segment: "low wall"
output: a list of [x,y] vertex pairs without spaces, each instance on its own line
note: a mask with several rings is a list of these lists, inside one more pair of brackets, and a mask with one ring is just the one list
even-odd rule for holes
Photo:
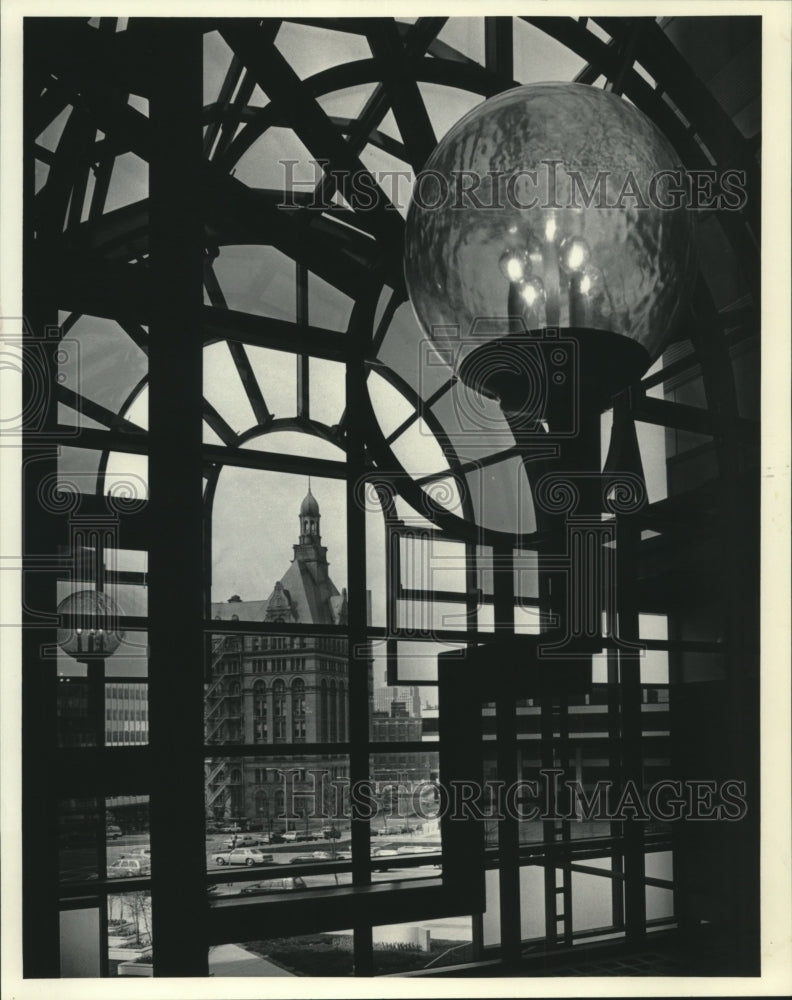
[[374,947],[393,945],[406,945],[428,953],[430,949],[431,934],[429,929],[416,926],[398,926],[396,927],[373,927],[373,933]]

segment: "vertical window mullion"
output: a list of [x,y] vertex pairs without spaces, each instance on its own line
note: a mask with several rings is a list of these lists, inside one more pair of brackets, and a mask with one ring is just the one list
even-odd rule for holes
[[[350,345],[346,371],[347,485],[346,511],[347,515],[349,695],[350,784],[365,781],[370,778],[369,735],[369,677],[371,665],[367,651],[366,566],[366,536],[365,511],[359,501],[358,484],[365,471],[364,434],[364,417],[366,412],[365,351],[370,338],[377,296],[370,294],[357,302],[350,326]],[[353,803],[351,819],[351,837],[353,882],[357,885],[370,885],[370,822],[357,814]],[[373,969],[371,925],[359,924],[354,927],[354,950],[355,974],[360,976],[372,975]]]
[[[57,474],[59,447],[50,439],[57,422],[56,380],[58,339],[47,335],[58,319],[52,290],[55,286],[37,249],[32,220],[35,210],[35,163],[36,117],[40,92],[38,72],[42,37],[47,38],[38,18],[26,20],[24,31],[24,132],[23,201],[25,209],[23,314],[23,366],[29,377],[22,380],[21,418],[23,439],[21,482],[23,511],[22,634],[22,877],[23,975],[32,978],[57,978],[60,973],[60,919],[58,907],[58,800],[52,779],[57,753],[57,671],[55,658],[43,662],[42,649],[54,647],[58,633],[53,626],[41,626],[40,613],[51,614],[57,605],[57,584],[55,574],[32,571],[42,559],[53,559],[65,535],[63,520],[43,505],[38,487]],[[10,335],[15,321],[8,319],[6,333]],[[6,424],[4,430],[13,435],[16,429]],[[14,489],[9,476],[5,487]],[[17,443],[10,436],[3,444]]]
[[152,534],[149,586],[150,628],[150,743],[154,763],[151,805],[153,954],[155,976],[207,975],[203,759],[203,645],[202,464],[202,339],[201,335],[203,236],[201,175],[202,33],[199,21],[163,18],[147,22],[151,42],[150,269],[152,300],[150,331],[150,444],[149,475]]
[[[499,878],[500,900],[501,953],[503,959],[508,962],[519,959],[521,942],[520,884],[519,863],[519,820],[504,808],[499,823]],[[514,786],[518,778],[517,767],[517,724],[512,672],[518,664],[508,664],[506,676],[501,678],[496,703],[497,765],[498,779],[504,782],[504,789]],[[514,565],[512,548],[493,548],[493,571],[495,630],[506,638],[514,633]]]

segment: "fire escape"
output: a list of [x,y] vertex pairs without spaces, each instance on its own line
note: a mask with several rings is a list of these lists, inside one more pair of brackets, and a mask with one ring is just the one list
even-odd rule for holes
[[[224,744],[238,742],[241,738],[241,703],[240,680],[242,639],[236,636],[220,635],[212,639],[210,681],[206,690],[204,706],[205,738],[207,744]],[[206,815],[229,817],[233,811],[232,775],[231,760],[227,757],[213,757],[207,762],[206,785]]]

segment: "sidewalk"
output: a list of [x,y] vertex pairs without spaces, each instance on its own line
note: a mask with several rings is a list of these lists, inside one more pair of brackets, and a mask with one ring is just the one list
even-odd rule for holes
[[209,954],[209,974],[216,977],[231,976],[260,977],[291,976],[292,974],[264,958],[257,955],[236,944],[226,944],[212,947]]

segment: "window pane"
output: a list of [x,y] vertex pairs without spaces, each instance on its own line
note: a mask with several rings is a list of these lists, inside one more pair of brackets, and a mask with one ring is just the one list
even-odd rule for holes
[[487,467],[471,471],[466,476],[468,488],[472,499],[475,522],[488,529],[518,533],[529,533],[536,530],[533,502],[522,462],[517,455]]
[[[205,693],[205,740],[210,745],[245,744],[271,744],[346,742],[349,738],[349,692],[347,640],[336,636],[212,633],[209,645],[209,676]],[[269,603],[234,600],[213,605],[214,617],[232,621],[238,613],[247,620],[254,616],[287,613],[287,592],[276,588]],[[303,594],[312,597],[310,578],[304,582]]]
[[[85,678],[59,676],[58,680],[57,695],[57,709],[58,745],[62,747],[78,747],[95,746],[97,742],[97,717],[94,692],[96,687]],[[81,670],[85,673],[84,665]]]
[[285,474],[227,467],[219,474],[212,515],[212,616],[230,620],[235,613],[240,620],[296,622],[302,624],[341,624],[345,614],[343,593],[347,580],[346,498],[344,481]]
[[107,868],[107,878],[149,877],[151,870],[149,796],[133,795],[120,795],[106,798],[105,829]]
[[112,678],[105,680],[105,744],[109,746],[142,746],[148,744],[148,685],[144,683],[131,683],[111,682]]
[[[232,431],[238,434],[253,426],[256,422],[252,408],[242,382],[243,369],[237,367],[228,342],[218,342],[204,348],[203,369],[203,391],[205,399]],[[204,422],[204,439],[208,441],[211,427],[209,423]]]
[[[295,262],[272,246],[223,246],[213,265],[214,271],[229,309],[261,316],[269,316],[294,322],[296,293]],[[279,163],[276,168],[282,177]]]
[[642,684],[668,684],[668,652],[663,650],[644,650],[640,658],[640,679]]
[[438,38],[449,45],[458,52],[483,65],[485,61],[484,34],[483,24],[480,18],[468,17],[453,17],[448,19]]
[[[608,878],[586,873],[572,872],[573,932],[609,927],[613,924],[612,892],[612,881]],[[583,863],[587,866],[611,870],[611,859],[587,859]]]
[[[326,329],[344,332],[349,324],[353,302],[350,298],[312,272],[309,276],[309,317],[312,323]],[[316,374],[321,374],[322,365],[332,365],[332,362],[319,362],[319,359],[311,359],[312,380]],[[312,412],[313,418],[326,421],[323,417]],[[339,364],[340,374],[343,381],[343,370]],[[335,385],[330,386],[335,392]]]
[[396,643],[396,676],[400,684],[419,683],[437,684],[437,667],[439,653],[454,649],[459,650],[461,656],[466,646],[461,643],[454,643],[422,642],[405,640]]
[[334,30],[330,27],[296,24],[286,21],[277,35],[277,47],[288,60],[298,76],[304,79],[332,66],[369,57],[370,52],[362,37],[356,33]]
[[65,910],[60,912],[60,975],[64,978],[95,978],[100,976],[100,916],[98,906]]
[[[147,355],[139,343],[145,344],[147,333],[144,327],[136,327],[138,343],[115,321],[94,316],[82,315],[77,319],[63,339],[58,358],[60,375],[71,402],[73,392],[104,409],[108,418],[114,415],[126,416],[126,410],[134,391],[148,371]],[[75,400],[75,406],[98,419],[101,427],[109,427],[108,419],[99,417],[94,409]],[[77,422],[77,411],[69,407],[75,415],[70,422]]]
[[296,416],[297,395],[296,377],[299,361],[294,354],[249,345],[245,345],[245,351],[269,411],[279,418]]
[[[256,870],[255,877],[230,880],[214,879],[207,885],[210,900],[232,897],[243,899],[278,900],[293,899],[295,893],[303,894],[320,890],[331,890],[352,884],[352,872],[343,870],[344,865],[336,864],[334,871],[306,871],[305,866],[310,864],[316,867],[331,860],[333,851],[312,851],[299,861],[301,875],[295,869],[292,874],[283,874],[283,870],[270,867],[272,863],[268,863],[266,870]],[[335,861],[348,860],[349,852],[338,849],[335,854]],[[327,858],[321,859],[313,855],[328,854]],[[310,905],[310,901],[306,899],[306,905]]]
[[108,932],[108,972],[110,976],[126,977],[131,976],[153,976],[151,896],[149,891],[135,891],[110,895],[107,900]]
[[485,873],[485,893],[486,907],[483,917],[483,943],[484,947],[500,945],[500,899],[499,870],[488,869]]
[[[207,864],[208,871],[258,869],[273,865],[308,864],[318,861],[348,860],[349,844],[349,758],[345,756],[312,755],[299,757],[213,757],[206,760]],[[322,853],[311,859],[314,850]]]
[[390,686],[378,687],[375,681],[370,731],[371,739],[375,742],[397,742],[412,741],[433,742],[438,739],[438,688],[425,686]]
[[59,876],[61,882],[67,882],[97,879],[99,870],[100,821],[98,800],[94,797],[61,799],[59,803]]
[[340,445],[313,433],[300,431],[272,431],[247,440],[242,447],[258,451],[299,456],[306,458],[313,458],[324,459],[331,461],[344,461],[345,454]]
[[522,84],[548,80],[573,79],[584,67],[584,61],[563,44],[548,36],[539,28],[526,22],[521,18],[512,18],[514,37],[514,79]]
[[143,630],[126,628],[124,618],[146,618],[148,607],[147,551],[118,548],[118,513],[109,502],[106,523],[84,525],[78,517],[71,527],[69,546],[73,564],[69,579],[60,579],[57,584],[58,612],[64,616],[58,634],[58,673],[61,677],[86,675],[86,666],[103,667],[106,676],[145,676],[147,672],[147,635]]
[[349,976],[353,974],[353,939],[351,930],[346,930],[291,937],[216,946],[209,949],[209,975],[220,976]]
[[365,521],[366,583],[368,610],[368,625],[384,627],[387,622],[388,585],[387,578],[387,570],[388,560],[386,550],[387,538],[383,514],[373,490],[369,487],[365,491],[366,513]]
[[674,912],[673,890],[665,889],[652,886],[646,886],[646,900],[647,920],[659,919],[673,916]]
[[544,875],[544,869],[536,866],[527,866],[520,869],[520,894],[521,932],[523,941],[545,936]]
[[371,778],[373,783],[374,813],[371,822],[371,857],[373,881],[389,881],[418,878],[437,878],[441,872],[441,845],[437,783],[439,776],[438,754],[421,752],[396,752],[387,754],[379,753],[371,755]]

